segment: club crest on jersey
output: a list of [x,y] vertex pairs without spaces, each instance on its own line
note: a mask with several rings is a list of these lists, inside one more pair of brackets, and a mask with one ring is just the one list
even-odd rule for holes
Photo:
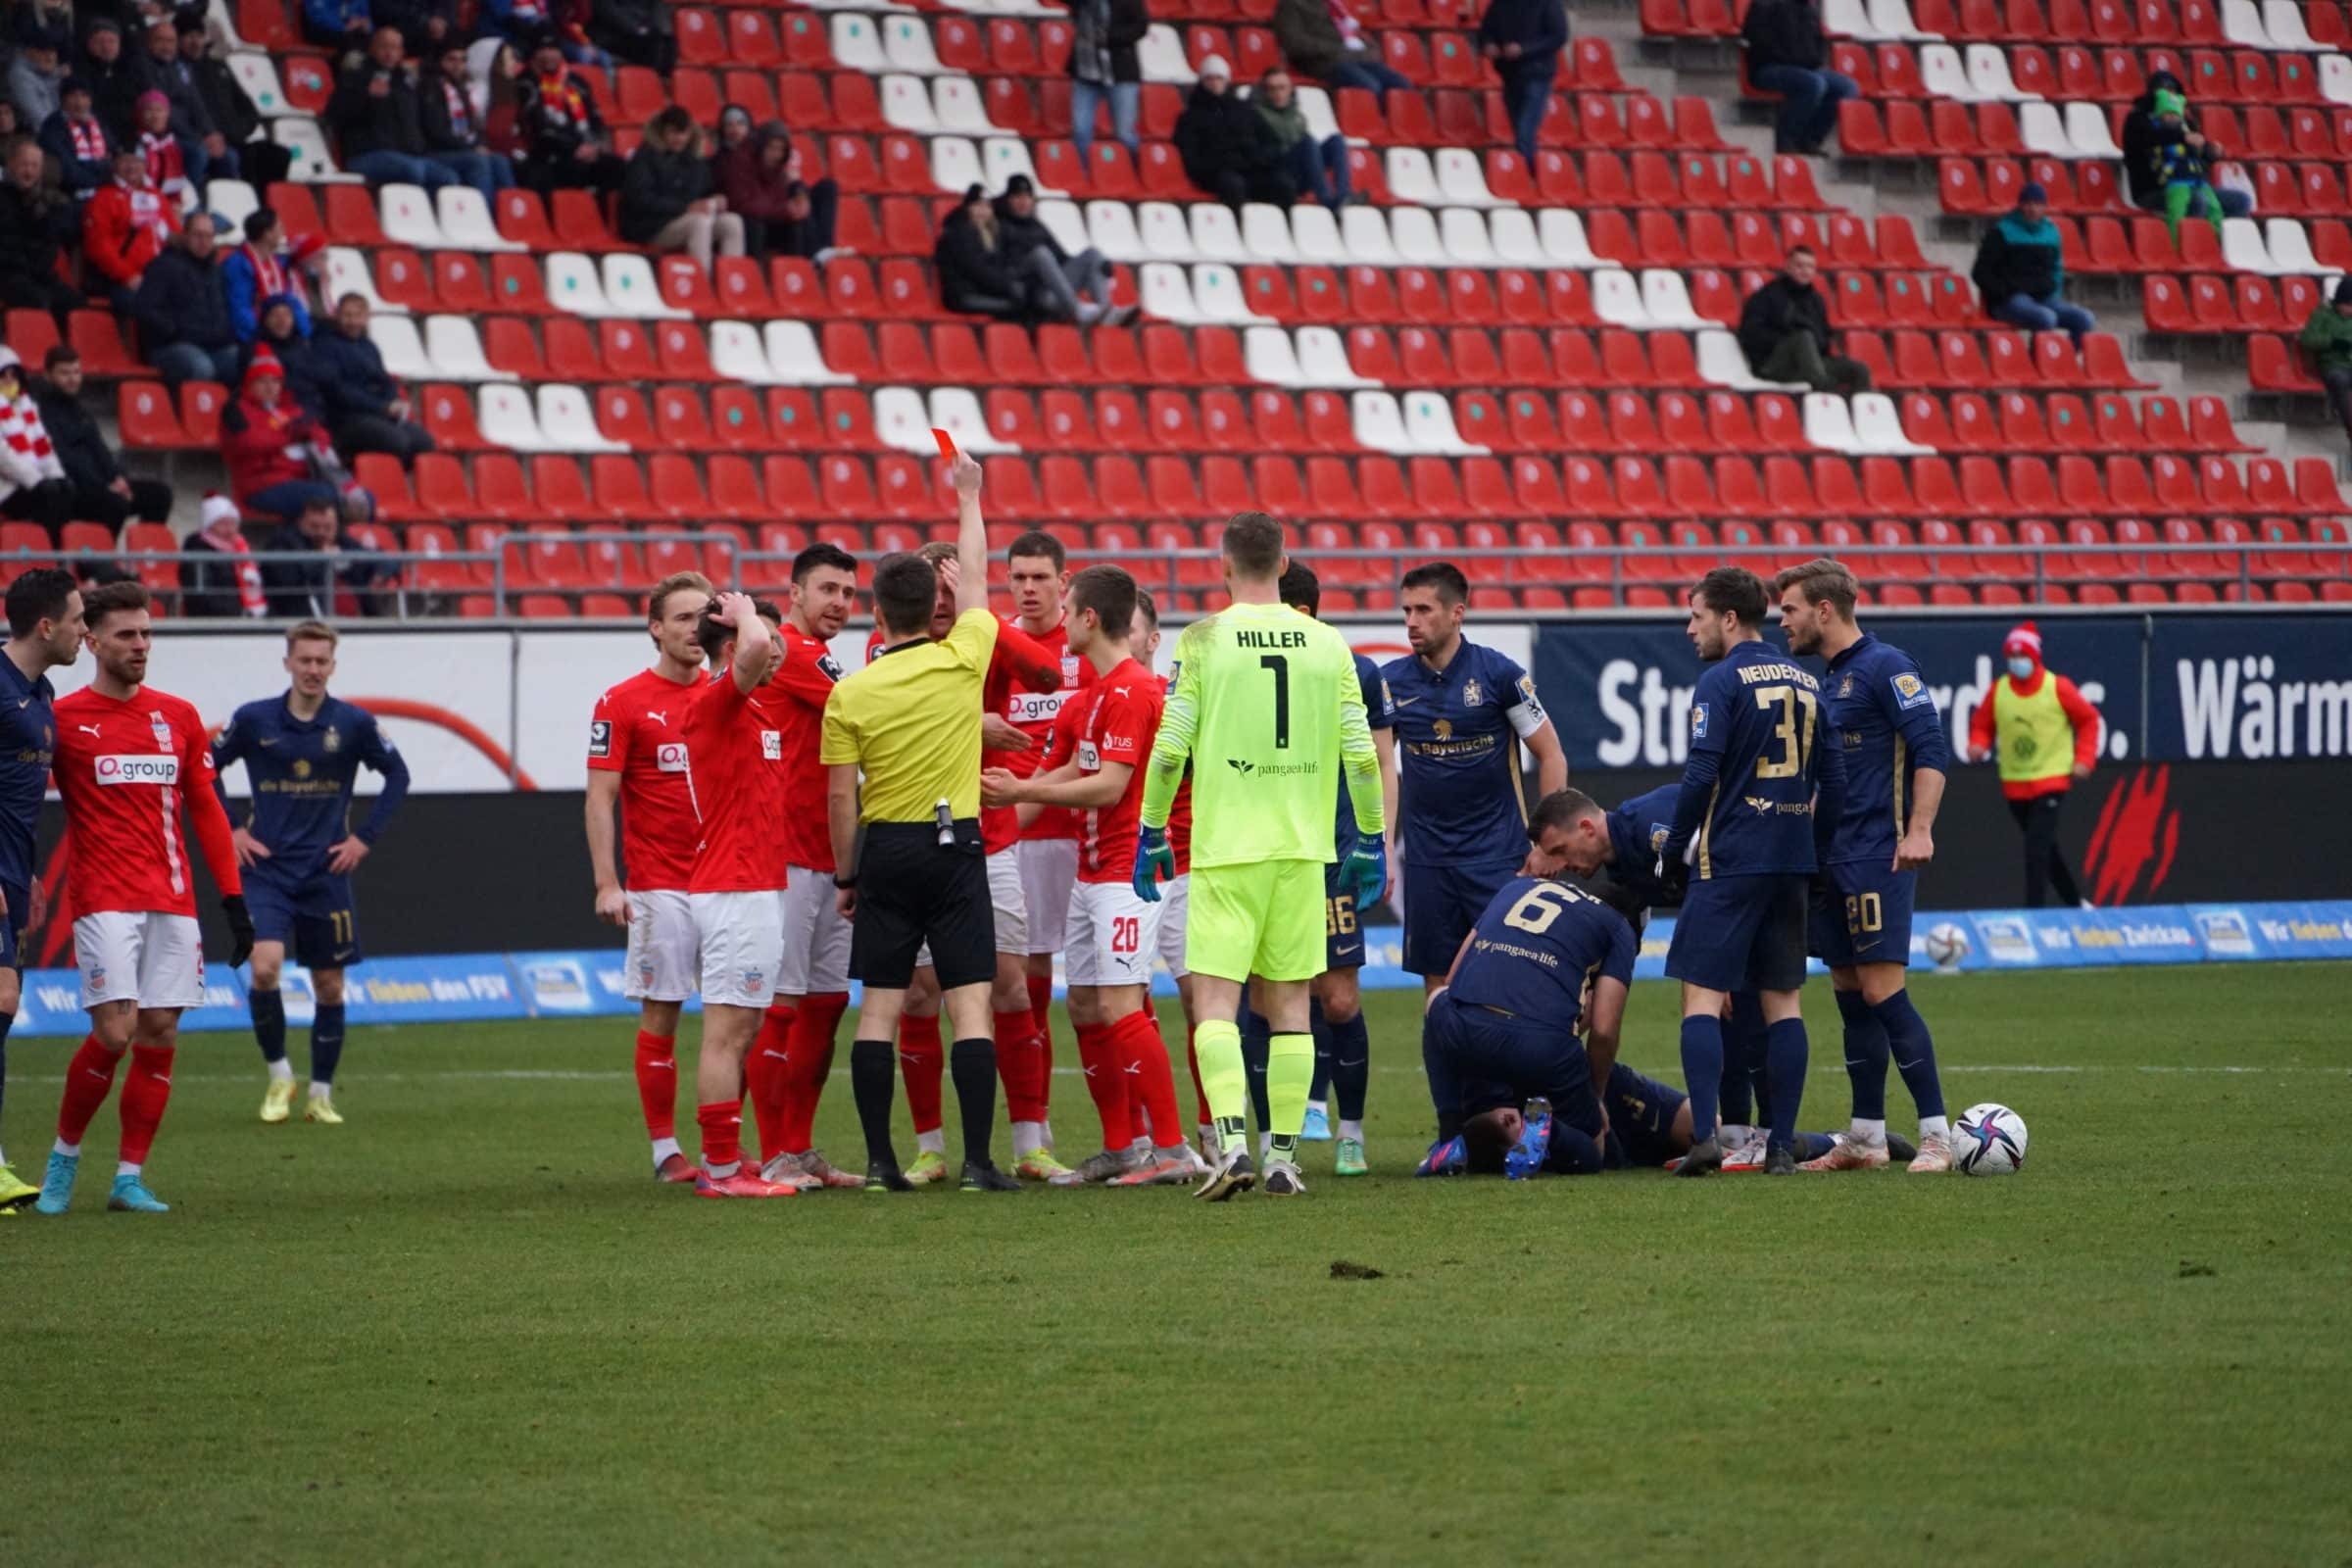
[[686,746],[681,743],[667,743],[657,747],[656,763],[658,770],[664,772],[684,772],[688,770]]
[[339,752],[342,743],[339,730],[332,726],[325,728],[322,742],[323,750],[330,755]]
[[1841,677],[1838,693],[1838,697],[1841,700],[1853,698],[1855,691],[1855,683],[1854,678],[1850,672]]
[[1080,670],[1080,660],[1077,656],[1065,654],[1060,661],[1063,687],[1075,686],[1079,680]]
[[103,965],[91,967],[85,971],[87,989],[93,993],[104,991],[107,985],[108,971]]
[[611,755],[612,726],[609,719],[592,720],[588,751],[591,758],[605,758]]
[[1465,682],[1461,692],[1461,702],[1467,708],[1474,708],[1481,705],[1482,698],[1482,689],[1478,680],[1473,678]]
[[1662,854],[1667,846],[1671,831],[1670,824],[1653,821],[1649,826],[1649,846],[1653,854]]
[[151,731],[157,745],[162,748],[169,749],[172,738],[171,726],[161,712],[150,713]]
[[1895,676],[1891,683],[1900,708],[1907,710],[1912,709],[1932,701],[1932,696],[1916,673],[1903,673]]
[[1691,731],[1694,739],[1706,739],[1708,728],[1708,704],[1693,704],[1691,710]]

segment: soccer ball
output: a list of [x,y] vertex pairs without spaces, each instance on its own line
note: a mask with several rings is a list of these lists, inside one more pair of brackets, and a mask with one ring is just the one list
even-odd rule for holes
[[2023,1167],[2030,1140],[2026,1124],[2016,1112],[1999,1103],[1984,1102],[1968,1108],[1951,1130],[1960,1171],[1973,1177],[2011,1174]]
[[1953,922],[1939,922],[1929,931],[1924,942],[1926,954],[1938,969],[1948,971],[1955,970],[1970,952],[1970,941],[1964,929]]

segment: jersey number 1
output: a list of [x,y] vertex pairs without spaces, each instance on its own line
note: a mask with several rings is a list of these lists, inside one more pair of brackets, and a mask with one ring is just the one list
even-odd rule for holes
[[1273,673],[1274,683],[1275,747],[1279,750],[1288,748],[1290,737],[1290,700],[1288,686],[1288,662],[1286,656],[1270,654],[1261,656],[1259,664]]

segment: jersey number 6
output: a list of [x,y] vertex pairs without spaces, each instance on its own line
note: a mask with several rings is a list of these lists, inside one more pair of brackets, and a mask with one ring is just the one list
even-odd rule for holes
[[1590,897],[1556,882],[1539,882],[1528,890],[1504,914],[1504,924],[1534,934],[1541,934],[1548,930],[1571,904]]

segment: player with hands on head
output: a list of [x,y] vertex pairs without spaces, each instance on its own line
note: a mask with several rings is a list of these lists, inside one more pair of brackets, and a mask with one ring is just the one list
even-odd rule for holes
[[68,1066],[56,1137],[36,1209],[48,1215],[67,1211],[75,1181],[83,1133],[109,1094],[125,1053],[132,1058],[121,1101],[122,1144],[109,1208],[138,1212],[168,1211],[142,1180],[145,1163],[169,1100],[180,1013],[206,1001],[205,968],[182,808],[217,887],[231,935],[230,965],[244,964],[255,945],[255,925],[245,906],[229,820],[217,792],[207,729],[192,705],[145,685],[153,638],[148,590],[135,580],[98,587],[83,598],[86,637],[97,663],[92,684],[58,701],[53,776],[66,812],[67,890],[81,992],[92,1029]]

